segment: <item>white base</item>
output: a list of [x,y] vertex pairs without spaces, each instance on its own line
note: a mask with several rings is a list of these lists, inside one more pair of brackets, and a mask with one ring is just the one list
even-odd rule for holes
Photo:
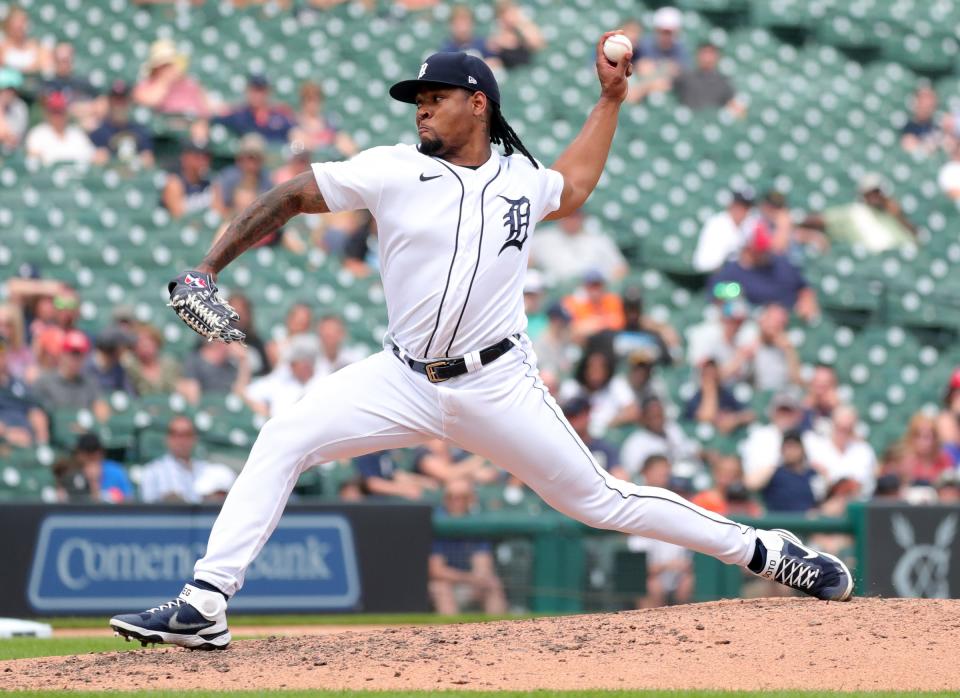
[[16,637],[24,637],[47,638],[52,637],[52,628],[49,624],[32,621],[9,618],[0,618],[0,638],[5,639]]

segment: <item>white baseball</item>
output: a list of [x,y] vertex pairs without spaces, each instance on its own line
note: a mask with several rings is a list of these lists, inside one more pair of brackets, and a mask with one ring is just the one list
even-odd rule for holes
[[631,42],[625,35],[619,34],[615,34],[606,39],[603,45],[603,52],[605,56],[611,63],[618,64],[620,60],[625,54],[633,52],[633,47]]

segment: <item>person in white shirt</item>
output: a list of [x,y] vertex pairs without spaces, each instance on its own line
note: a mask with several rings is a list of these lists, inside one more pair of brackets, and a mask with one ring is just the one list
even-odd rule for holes
[[[758,491],[766,485],[779,463],[783,438],[784,434],[801,428],[804,416],[801,390],[795,386],[789,386],[773,395],[769,405],[769,424],[751,426],[747,437],[739,446],[744,472],[744,482],[749,490]],[[804,448],[808,450],[813,434],[808,429],[802,436]]]
[[694,270],[704,273],[713,272],[720,268],[727,259],[737,254],[747,241],[753,220],[751,214],[755,198],[753,190],[746,188],[732,192],[732,198],[726,209],[708,218],[701,230],[692,260]]
[[44,165],[48,165],[60,162],[73,162],[81,164],[89,164],[95,161],[96,149],[86,134],[78,127],[69,123],[69,117],[67,113],[68,101],[62,93],[55,92],[48,95],[44,103],[45,121],[36,125],[28,132],[25,143],[27,157],[37,159]]
[[960,141],[953,144],[950,149],[951,159],[942,166],[938,174],[938,184],[941,190],[945,194],[953,200],[960,200]]
[[286,352],[287,364],[276,369],[269,374],[252,382],[244,392],[244,398],[253,411],[263,416],[274,416],[295,403],[307,393],[321,376],[316,370],[320,354],[318,343],[314,337],[307,335],[295,335],[288,344]]
[[227,492],[236,478],[236,473],[226,465],[209,462],[192,457],[198,437],[192,420],[185,416],[177,416],[170,420],[167,430],[167,453],[144,466],[140,476],[139,487],[141,500],[147,503],[182,502],[195,504],[209,499],[216,495]]
[[361,347],[345,344],[347,333],[342,320],[338,315],[327,315],[320,318],[316,327],[319,344],[319,350],[316,362],[315,372],[318,377],[326,376],[348,365],[366,358],[367,352]]
[[583,211],[579,209],[557,222],[556,227],[545,228],[532,240],[531,255],[531,264],[539,268],[555,283],[581,278],[589,270],[599,270],[608,280],[617,281],[627,274],[628,266],[623,255],[611,237],[599,231],[590,229],[586,225]]
[[750,345],[756,341],[759,333],[756,323],[750,319],[750,308],[742,299],[737,298],[709,308],[704,321],[688,328],[686,332],[687,344],[687,362],[692,366],[698,366],[708,359],[714,359],[721,370],[721,375],[725,381],[734,381],[744,379],[746,375],[746,366],[740,366],[740,371],[734,361],[740,349]]
[[859,485],[859,495],[864,498],[871,495],[875,486],[878,464],[875,452],[870,445],[856,433],[859,420],[857,410],[850,406],[841,405],[834,409],[826,435],[812,434],[806,447],[809,460],[823,469],[827,476],[829,486],[842,479],[851,479]]
[[631,478],[636,477],[642,470],[647,459],[655,455],[662,455],[672,464],[696,462],[699,460],[699,444],[687,436],[675,421],[667,419],[662,401],[655,397],[645,399],[641,407],[640,428],[626,439],[621,449],[621,465]]

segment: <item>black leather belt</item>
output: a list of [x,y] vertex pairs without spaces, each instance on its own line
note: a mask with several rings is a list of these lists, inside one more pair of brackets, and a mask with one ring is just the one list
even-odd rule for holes
[[[439,383],[464,374],[468,372],[467,364],[464,358],[454,358],[437,360],[426,362],[418,361],[409,357],[403,357],[398,347],[394,345],[392,347],[393,353],[413,370],[426,375],[430,383]],[[514,335],[479,351],[480,365],[486,365],[491,363],[502,356],[514,347],[514,339],[519,335]]]

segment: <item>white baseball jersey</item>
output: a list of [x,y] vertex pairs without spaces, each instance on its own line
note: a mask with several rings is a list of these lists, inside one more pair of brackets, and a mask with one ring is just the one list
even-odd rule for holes
[[414,145],[398,145],[371,148],[344,162],[312,164],[318,186],[331,212],[367,208],[377,221],[381,269],[388,314],[388,338],[415,358],[456,357],[488,346],[526,329],[522,291],[530,246],[528,241],[537,222],[559,207],[564,182],[561,174],[543,167],[536,169],[524,155],[505,156],[492,149],[490,158],[475,170],[421,154]]

